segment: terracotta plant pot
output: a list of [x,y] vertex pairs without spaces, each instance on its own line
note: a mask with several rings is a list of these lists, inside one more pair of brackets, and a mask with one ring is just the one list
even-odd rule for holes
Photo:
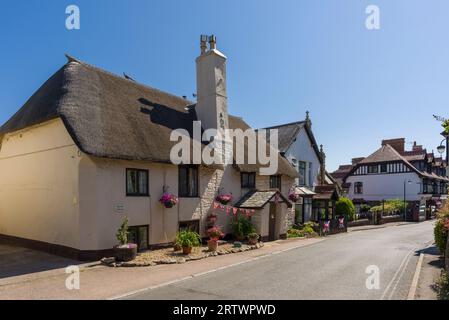
[[258,238],[249,238],[248,240],[248,244],[251,245],[256,245],[258,242]]
[[180,251],[182,250],[182,246],[178,244],[174,244],[173,248],[175,252]]
[[137,245],[134,245],[130,244],[129,247],[125,247],[115,246],[114,249],[114,257],[117,261],[121,261],[126,262],[131,261],[135,259],[137,254]]
[[208,243],[208,247],[209,251],[217,251],[218,247],[218,241],[213,239],[214,240],[209,240]]
[[192,251],[192,247],[182,247],[183,254],[187,255],[191,253]]

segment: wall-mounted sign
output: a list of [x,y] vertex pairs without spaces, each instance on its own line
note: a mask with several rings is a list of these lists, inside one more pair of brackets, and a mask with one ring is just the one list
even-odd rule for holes
[[118,204],[115,204],[114,207],[114,212],[119,214],[124,213],[125,209],[124,204],[120,204],[122,203]]

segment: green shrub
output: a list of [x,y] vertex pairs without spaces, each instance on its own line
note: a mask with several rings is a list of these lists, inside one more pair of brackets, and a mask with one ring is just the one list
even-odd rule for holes
[[369,209],[369,212],[374,213],[382,213],[385,215],[392,215],[398,213],[403,213],[404,211],[404,204],[403,200],[397,199],[389,199],[391,200],[386,200],[384,203],[377,206],[374,206]]
[[129,235],[128,227],[129,229],[128,225],[129,221],[127,217],[125,217],[121,225],[116,234],[116,237],[119,242],[120,245],[126,245],[128,242],[128,233]]
[[370,211],[371,207],[369,205],[365,204],[361,204],[360,208],[360,212],[362,213],[366,213]]
[[435,242],[441,254],[444,255],[446,247],[448,236],[448,231],[445,225],[445,220],[441,219],[438,219],[436,223],[434,229],[434,234]]
[[319,225],[313,222],[306,222],[302,227],[296,226],[291,227],[287,232],[287,236],[288,238],[292,238],[310,236],[315,236],[317,235],[316,228],[319,228]]
[[247,218],[243,216],[239,216],[232,222],[233,232],[234,236],[243,238],[247,236],[252,233],[256,233],[256,229],[254,225]]
[[437,296],[439,300],[449,300],[449,273],[443,270],[439,278],[436,283],[436,286]]
[[183,247],[197,247],[201,245],[201,238],[199,234],[195,232],[188,230],[184,230],[186,231],[181,231],[177,233],[176,239],[176,243]]
[[355,216],[355,207],[353,203],[349,198],[341,197],[340,197],[338,201],[336,203],[336,208],[335,208],[337,217],[338,216],[346,216],[349,221],[353,221]]
[[295,228],[290,228],[287,232],[287,237],[290,238],[304,237],[305,235],[303,231]]

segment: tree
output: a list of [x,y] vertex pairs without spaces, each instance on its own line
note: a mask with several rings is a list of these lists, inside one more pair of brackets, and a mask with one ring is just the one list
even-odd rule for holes
[[340,197],[338,201],[336,203],[336,215],[342,216],[346,216],[347,217],[349,221],[353,221],[355,216],[355,207],[353,203],[349,198],[341,197]]

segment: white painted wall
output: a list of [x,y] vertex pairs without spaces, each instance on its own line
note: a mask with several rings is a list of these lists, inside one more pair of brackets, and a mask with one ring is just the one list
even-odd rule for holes
[[6,135],[2,138],[0,153],[0,233],[7,235],[42,241],[76,248],[80,247],[79,222],[78,167],[80,160],[78,149],[67,132],[61,120],[57,119],[48,122]]
[[[420,177],[415,172],[410,172],[408,173],[386,174],[360,175],[361,176],[349,176],[346,181],[351,184],[349,189],[348,196],[351,199],[358,198],[358,199],[362,198],[368,201],[380,201],[390,199],[404,199],[404,181],[411,181],[411,183],[406,185],[406,201],[415,201],[420,199],[421,181]],[[354,182],[363,182],[363,194],[354,194]]]
[[[306,172],[306,185],[309,186],[309,168],[311,162],[312,164],[312,177],[313,185],[309,187],[314,188],[318,183],[320,168],[320,162],[318,157],[313,147],[312,146],[312,142],[309,137],[307,133],[305,128],[301,128],[296,138],[296,141],[292,143],[292,144],[285,154],[286,158],[292,163],[291,158],[296,158],[298,162],[302,161],[307,163]],[[296,167],[297,171],[299,169]]]

